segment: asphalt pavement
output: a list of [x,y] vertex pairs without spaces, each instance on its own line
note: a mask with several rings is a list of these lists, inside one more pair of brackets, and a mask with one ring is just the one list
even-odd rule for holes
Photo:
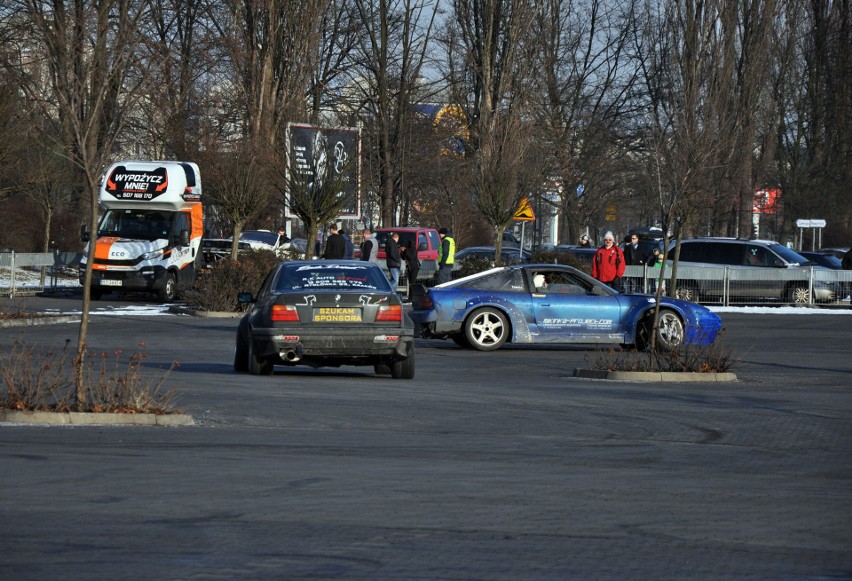
[[[88,343],[93,350],[141,349],[147,352],[146,371],[155,378],[175,359],[181,364],[169,377],[180,407],[197,421],[194,427],[0,426],[0,530],[2,579],[517,579],[852,578],[852,398],[850,394],[852,315],[724,315],[724,341],[737,359],[735,383],[634,383],[573,378],[573,369],[589,367],[599,354],[592,347],[507,347],[491,354],[463,350],[451,342],[418,340],[416,379],[407,381],[375,376],[371,368],[279,369],[270,378],[235,374],[231,367],[236,320],[178,316],[97,315],[91,318]],[[47,349],[77,339],[78,325],[68,324],[0,330],[0,352],[18,338]],[[74,297],[32,298],[26,309],[80,310]]]

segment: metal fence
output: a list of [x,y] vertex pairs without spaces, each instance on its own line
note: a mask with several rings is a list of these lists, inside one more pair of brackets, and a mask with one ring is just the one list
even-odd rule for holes
[[0,293],[11,297],[32,295],[50,289],[57,289],[77,286],[76,272],[82,253],[56,251],[51,253],[18,253],[14,252],[0,253]]
[[[761,268],[716,265],[710,266],[678,266],[676,296],[704,304],[725,306],[748,305],[818,305],[849,306],[852,289],[852,271],[834,270],[817,267],[779,268]],[[655,291],[660,269],[637,266],[627,266],[625,273],[625,285],[628,289],[643,292]],[[672,267],[667,263],[663,283],[667,289],[671,284]]]

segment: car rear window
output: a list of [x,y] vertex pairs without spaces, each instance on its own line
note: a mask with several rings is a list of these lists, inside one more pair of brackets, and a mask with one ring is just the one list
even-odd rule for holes
[[388,280],[380,268],[371,263],[359,264],[343,264],[329,263],[327,264],[297,264],[284,266],[278,276],[275,287],[277,292],[322,290],[335,291],[344,291],[349,290],[390,292],[391,288]]

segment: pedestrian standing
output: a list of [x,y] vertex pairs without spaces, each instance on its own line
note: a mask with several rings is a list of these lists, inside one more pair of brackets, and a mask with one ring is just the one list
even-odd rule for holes
[[[644,266],[648,261],[648,256],[646,256],[639,245],[639,237],[635,234],[631,234],[629,243],[625,245],[623,253],[625,262],[627,266]],[[641,278],[633,277],[626,278],[626,290],[629,292],[641,292]]]
[[436,283],[440,284],[451,280],[455,256],[455,242],[450,231],[446,228],[439,229],[439,236],[441,239],[441,244],[439,256],[438,270],[436,274]]
[[361,260],[377,263],[378,261],[378,252],[379,248],[378,243],[370,228],[364,228],[363,235],[364,239],[361,245]]
[[626,267],[623,253],[615,243],[614,235],[609,231],[604,234],[604,243],[596,252],[592,261],[592,276],[598,280],[613,287],[617,290],[622,291],[622,278]]
[[407,240],[402,247],[402,254],[407,266],[407,277],[409,289],[409,297],[411,287],[416,284],[420,268],[420,262],[417,249],[412,240]]
[[326,247],[322,258],[334,260],[341,259],[344,257],[345,249],[345,243],[343,237],[339,234],[337,225],[332,223],[329,227],[330,232],[331,232],[326,241]]
[[386,262],[392,287],[396,291],[399,280],[401,264],[402,264],[399,243],[399,234],[393,231],[388,237],[385,244]]
[[340,228],[339,233],[344,241],[344,253],[343,258],[347,260],[352,260],[354,256],[354,245],[348,233],[344,230]]

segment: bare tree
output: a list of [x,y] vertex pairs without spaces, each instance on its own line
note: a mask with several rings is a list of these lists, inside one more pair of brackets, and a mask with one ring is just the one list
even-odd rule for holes
[[353,0],[354,11],[362,32],[358,46],[357,73],[364,75],[365,82],[361,83],[365,125],[368,135],[366,142],[374,145],[376,187],[381,197],[381,222],[386,225],[394,224],[397,209],[402,205],[406,166],[405,155],[410,152],[406,139],[413,115],[412,106],[419,94],[423,94],[421,73],[429,55],[428,50],[438,9],[438,1],[418,0]]
[[453,100],[465,104],[470,126],[470,139],[466,154],[471,157],[470,179],[459,187],[469,188],[478,208],[493,230],[496,256],[500,256],[503,231],[510,225],[522,199],[544,182],[545,172],[537,162],[542,159],[535,147],[540,140],[529,103],[529,90],[533,85],[531,22],[539,6],[539,1],[507,0],[454,0],[453,5],[453,20],[445,41],[448,57],[447,66]]
[[[32,59],[22,58],[15,62],[5,61],[6,70],[15,77],[31,101],[41,107],[44,118],[61,121],[64,154],[78,170],[88,198],[89,222],[93,229],[98,223],[98,186],[101,175],[124,125],[125,114],[135,102],[136,88],[145,76],[136,57],[140,36],[139,23],[147,13],[147,5],[140,2],[110,0],[65,2],[60,0],[44,3],[33,0],[17,0],[13,4],[26,28],[21,30],[22,37],[32,40],[39,47],[46,62],[51,91],[45,96],[39,69],[32,66]],[[93,260],[89,260],[85,271],[82,315],[77,347],[77,365],[75,373],[78,406],[82,407],[84,399],[83,373],[87,335]]]
[[602,1],[546,0],[534,17],[535,35],[538,40],[536,66],[537,90],[534,94],[540,119],[551,147],[554,171],[563,182],[563,195],[559,197],[560,238],[567,241],[577,239],[580,227],[595,223],[614,194],[621,194],[631,166],[628,156],[630,149],[625,143],[625,122],[630,112],[630,98],[638,70],[632,66],[627,48],[634,24],[632,17],[633,3],[614,3]]
[[205,196],[231,227],[232,242],[230,260],[237,260],[240,236],[247,222],[256,217],[271,201],[271,196],[266,185],[268,181],[264,173],[265,165],[249,143],[244,143],[234,151],[230,151],[209,156],[206,160],[209,164],[206,172]]

